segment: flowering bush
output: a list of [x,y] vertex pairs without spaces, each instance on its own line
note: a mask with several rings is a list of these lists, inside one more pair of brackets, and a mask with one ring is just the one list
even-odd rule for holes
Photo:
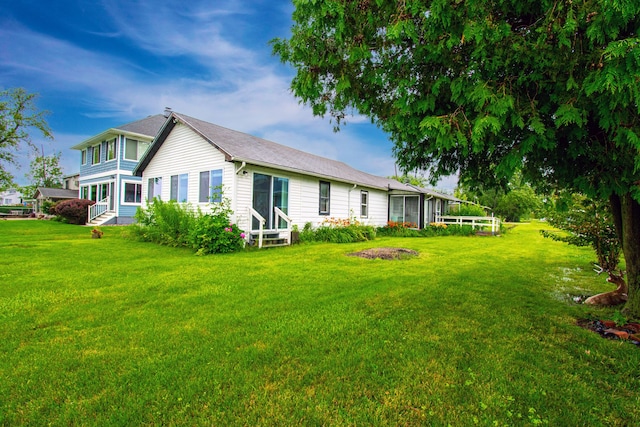
[[348,243],[375,239],[376,231],[374,227],[364,225],[355,218],[349,219],[344,219],[331,217],[324,220],[318,228],[314,230],[311,229],[311,224],[305,225],[305,228],[301,234],[301,241],[319,241],[337,243]]
[[190,241],[193,248],[196,249],[198,255],[217,253],[226,253],[240,250],[244,247],[245,239],[245,234],[236,224],[230,223],[228,218],[224,215],[204,215],[198,219],[194,227],[190,233]]
[[144,240],[172,246],[184,246],[193,248],[198,255],[233,252],[243,248],[245,235],[230,219],[232,212],[230,208],[228,199],[223,198],[221,202],[213,203],[210,214],[203,214],[199,209],[194,212],[190,205],[183,205],[174,201],[164,202],[157,198],[144,209],[139,208],[135,216],[139,223],[133,225],[131,229],[133,234]]
[[64,200],[57,203],[53,206],[49,208],[49,212],[53,214],[64,218],[68,223],[75,224],[85,224],[88,219],[88,207],[96,203],[95,201],[84,199],[71,199],[67,200]]
[[444,223],[432,222],[430,224],[431,227],[439,227],[445,229],[447,228],[447,224]]

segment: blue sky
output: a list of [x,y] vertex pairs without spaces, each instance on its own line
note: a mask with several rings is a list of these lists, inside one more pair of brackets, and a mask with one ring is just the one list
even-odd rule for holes
[[[56,139],[52,142],[34,134],[33,142],[44,145],[45,153],[62,152],[61,166],[67,174],[79,171],[79,153],[70,147],[109,128],[163,112],[165,107],[223,126],[326,157],[342,161],[356,168],[376,175],[389,176],[395,173],[392,145],[387,136],[363,117],[352,117],[339,133],[335,133],[329,120],[313,116],[310,109],[299,104],[288,88],[295,71],[272,56],[268,41],[275,37],[289,37],[293,7],[289,0],[150,1],[114,0],[97,1],[63,0],[44,5],[40,0],[22,0],[0,3],[0,88],[23,87],[29,92],[39,93],[38,107],[50,112],[47,119]],[[18,153],[22,169],[13,172],[19,184],[26,184],[24,174],[28,172],[29,154],[26,150]],[[440,182],[439,189],[452,189],[456,184],[454,178]]]

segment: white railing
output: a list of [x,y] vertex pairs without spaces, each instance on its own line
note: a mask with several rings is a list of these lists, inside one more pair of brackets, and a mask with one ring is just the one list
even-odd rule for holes
[[259,224],[258,235],[258,247],[261,248],[263,243],[264,226],[266,222],[265,218],[260,215],[255,209],[249,207],[250,223],[250,227],[253,228],[252,224],[253,222],[253,218],[257,219]]
[[479,228],[481,229],[487,227],[491,229],[492,234],[496,234],[500,229],[500,219],[496,217],[462,216],[436,216],[436,222],[451,225],[451,224],[462,225],[470,225],[474,228]]
[[104,199],[99,201],[92,205],[88,207],[88,222],[90,222],[97,217],[109,210],[110,201],[110,197],[108,196]]
[[284,230],[286,234],[287,243],[291,244],[291,224],[292,220],[280,209],[277,207],[274,208],[275,214],[275,219],[274,217],[275,227],[276,231],[280,232],[279,227],[280,219],[284,220],[286,224],[286,228]]
[[[274,228],[277,233],[285,232],[287,242],[291,243],[291,224],[292,220],[279,208],[275,207],[274,210],[275,213],[274,218],[275,226]],[[253,218],[257,219],[259,225],[258,230],[258,248],[262,248],[264,239],[264,226],[266,223],[266,219],[258,212],[254,208],[248,207],[250,218],[251,229],[252,228]],[[284,220],[286,224],[286,228],[282,229],[279,227],[280,219]],[[252,229],[252,234],[255,230]]]

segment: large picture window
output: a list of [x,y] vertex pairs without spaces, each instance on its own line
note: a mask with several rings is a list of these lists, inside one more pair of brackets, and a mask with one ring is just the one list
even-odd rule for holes
[[188,174],[172,175],[171,177],[170,200],[174,200],[180,202],[187,202],[188,196]]
[[330,182],[320,181],[319,186],[319,215],[330,215]]
[[149,178],[148,183],[148,189],[147,200],[150,201],[157,197],[157,198],[161,199],[162,184],[162,180],[161,176],[156,178]]
[[134,139],[126,138],[125,143],[125,152],[124,159],[129,160],[138,161],[142,156],[145,152],[148,147],[149,147],[150,143],[145,141],[139,141]]
[[134,203],[138,204],[141,203],[142,185],[138,183],[124,183],[124,203]]
[[200,172],[199,183],[199,202],[204,203],[208,202],[217,203],[221,202],[222,198],[222,169],[218,169],[216,170],[206,171]]

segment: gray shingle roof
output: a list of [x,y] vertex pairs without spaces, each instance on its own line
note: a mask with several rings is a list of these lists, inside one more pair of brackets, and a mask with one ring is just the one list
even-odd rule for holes
[[413,187],[388,178],[372,175],[353,168],[345,163],[312,154],[244,133],[226,128],[182,114],[173,112],[158,134],[151,147],[145,154],[133,171],[134,175],[140,176],[148,164],[165,140],[176,122],[180,122],[189,127],[226,156],[227,160],[281,169],[322,178],[384,190],[394,190],[412,193],[421,193],[443,198],[452,198],[429,190]]
[[80,150],[98,143],[106,139],[111,138],[119,134],[135,134],[147,136],[150,139],[156,136],[166,120],[165,116],[161,114],[157,114],[132,122],[112,128],[106,130],[99,134],[93,136],[70,148]]
[[383,189],[395,189],[416,192],[415,189],[391,179],[372,175],[353,168],[342,162],[322,157],[237,131],[226,128],[188,116],[174,112],[173,116],[186,125],[190,127],[228,156],[230,160],[285,169],[303,174],[318,176],[354,184]]
[[73,190],[56,188],[52,188],[38,187],[36,193],[40,193],[43,198],[52,199],[67,199],[78,198],[79,193],[78,190]]
[[161,114],[149,116],[143,119],[139,120],[116,127],[114,129],[132,133],[136,133],[153,137],[155,137],[158,132],[166,120],[165,116]]

